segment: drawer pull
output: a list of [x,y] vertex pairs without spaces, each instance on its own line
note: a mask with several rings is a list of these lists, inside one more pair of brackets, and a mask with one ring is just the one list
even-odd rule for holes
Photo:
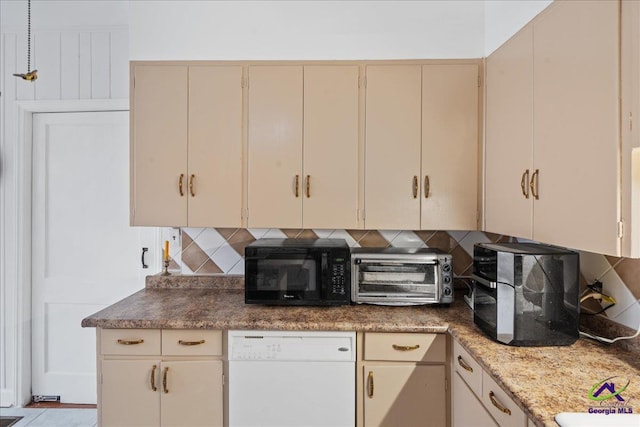
[[203,344],[205,343],[205,340],[193,341],[186,341],[180,340],[179,339],[178,344],[186,346],[193,346]]
[[135,345],[139,344],[144,343],[144,341],[143,339],[133,340],[126,340],[118,339],[117,342],[118,344],[125,345]]
[[374,384],[373,371],[369,371],[368,378],[368,383],[367,387],[368,397],[371,398],[373,397],[374,393]]
[[169,367],[165,367],[163,373],[163,379],[162,384],[163,382],[163,390],[166,395],[169,391],[167,387],[167,380]]
[[393,344],[392,347],[394,349],[400,351],[410,351],[418,349],[420,347],[419,345],[407,346]]
[[155,384],[155,375],[157,367],[157,365],[153,365],[151,374],[150,379],[151,387],[152,391],[157,391],[157,388]]
[[473,372],[473,368],[466,363],[463,359],[461,355],[459,355],[457,359],[460,366],[464,369],[469,372]]
[[511,415],[511,411],[507,408],[502,405],[496,400],[495,395],[493,391],[490,391],[489,396],[491,403],[504,414]]

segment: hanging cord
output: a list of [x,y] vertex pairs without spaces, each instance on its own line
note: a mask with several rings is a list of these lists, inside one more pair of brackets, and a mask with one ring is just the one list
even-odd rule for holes
[[31,60],[31,0],[27,0],[28,15],[27,38],[27,73],[31,73],[31,68],[30,64]]
[[31,70],[31,0],[27,0],[27,16],[28,20],[27,24],[27,73],[14,73],[13,76],[19,77],[25,80],[33,82],[38,78],[37,70]]

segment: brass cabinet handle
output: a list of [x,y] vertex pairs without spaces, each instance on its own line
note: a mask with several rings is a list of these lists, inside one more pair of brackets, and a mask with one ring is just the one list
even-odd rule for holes
[[469,372],[473,372],[473,368],[470,366],[465,362],[464,361],[461,355],[460,354],[457,358],[457,360],[460,366],[464,369]]
[[413,197],[414,199],[417,198],[418,192],[418,178],[419,177],[415,176],[413,178]]
[[299,197],[299,175],[296,175],[295,178],[295,196],[296,198]]
[[310,196],[310,175],[307,175],[306,178],[306,197],[309,198]]
[[531,193],[536,201],[539,199],[538,186],[539,182],[538,178],[539,174],[539,170],[537,168],[533,174],[532,173],[531,179],[529,185],[531,189]]
[[195,196],[194,189],[194,181],[195,175],[193,174],[191,174],[189,182],[189,188],[191,196],[193,197]]
[[186,341],[180,340],[179,339],[178,344],[186,346],[193,346],[203,344],[205,343],[205,340],[193,341]]
[[151,387],[152,391],[157,391],[157,388],[155,384],[155,375],[157,367],[157,365],[153,365],[150,378]]
[[428,175],[425,175],[424,184],[424,194],[425,198],[427,198],[429,197],[430,187],[430,180]]
[[507,408],[502,405],[496,400],[495,395],[493,391],[490,391],[489,396],[491,403],[504,414],[511,415],[511,411]]
[[139,344],[144,343],[144,341],[143,339],[133,340],[126,340],[118,339],[117,342],[118,344],[125,345],[135,345]]
[[183,184],[184,174],[180,174],[179,181],[179,191],[181,198],[184,195],[183,190]]
[[163,390],[165,394],[169,392],[168,388],[167,387],[167,379],[169,368],[170,367],[165,367],[163,373],[163,380],[162,382],[163,386]]
[[525,169],[527,170],[523,173],[521,180],[521,188],[523,196],[527,199],[529,199],[529,187],[527,184],[529,181],[529,169]]
[[392,347],[394,349],[400,351],[409,351],[418,349],[420,347],[419,345],[409,346],[405,346],[393,344]]
[[371,398],[373,397],[374,393],[374,384],[373,371],[369,371],[368,378],[367,389],[368,397]]

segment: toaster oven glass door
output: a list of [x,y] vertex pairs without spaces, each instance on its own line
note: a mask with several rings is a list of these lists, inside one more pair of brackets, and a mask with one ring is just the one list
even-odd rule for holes
[[439,276],[437,272],[438,266],[436,262],[418,263],[414,262],[362,260],[355,267],[357,294],[359,298],[366,300],[387,300],[391,301],[419,299],[423,301],[436,301],[440,294],[439,289]]

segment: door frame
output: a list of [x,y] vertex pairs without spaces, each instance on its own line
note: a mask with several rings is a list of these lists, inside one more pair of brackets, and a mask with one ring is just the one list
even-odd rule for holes
[[[33,133],[32,126],[34,113],[129,111],[129,99],[106,99],[99,100],[17,101],[15,109],[15,133],[16,137],[15,156],[16,179],[15,192],[16,196],[14,209],[15,221],[0,221],[0,234],[5,237],[2,264],[7,267],[7,254],[12,252],[16,262],[13,271],[0,275],[0,280],[5,281],[0,288],[5,294],[4,308],[6,309],[5,366],[6,380],[8,395],[13,391],[13,396],[3,396],[2,402],[11,400],[15,406],[24,406],[31,400],[31,241],[32,161]],[[7,233],[12,227],[16,233]],[[8,280],[13,276],[14,280]]]

